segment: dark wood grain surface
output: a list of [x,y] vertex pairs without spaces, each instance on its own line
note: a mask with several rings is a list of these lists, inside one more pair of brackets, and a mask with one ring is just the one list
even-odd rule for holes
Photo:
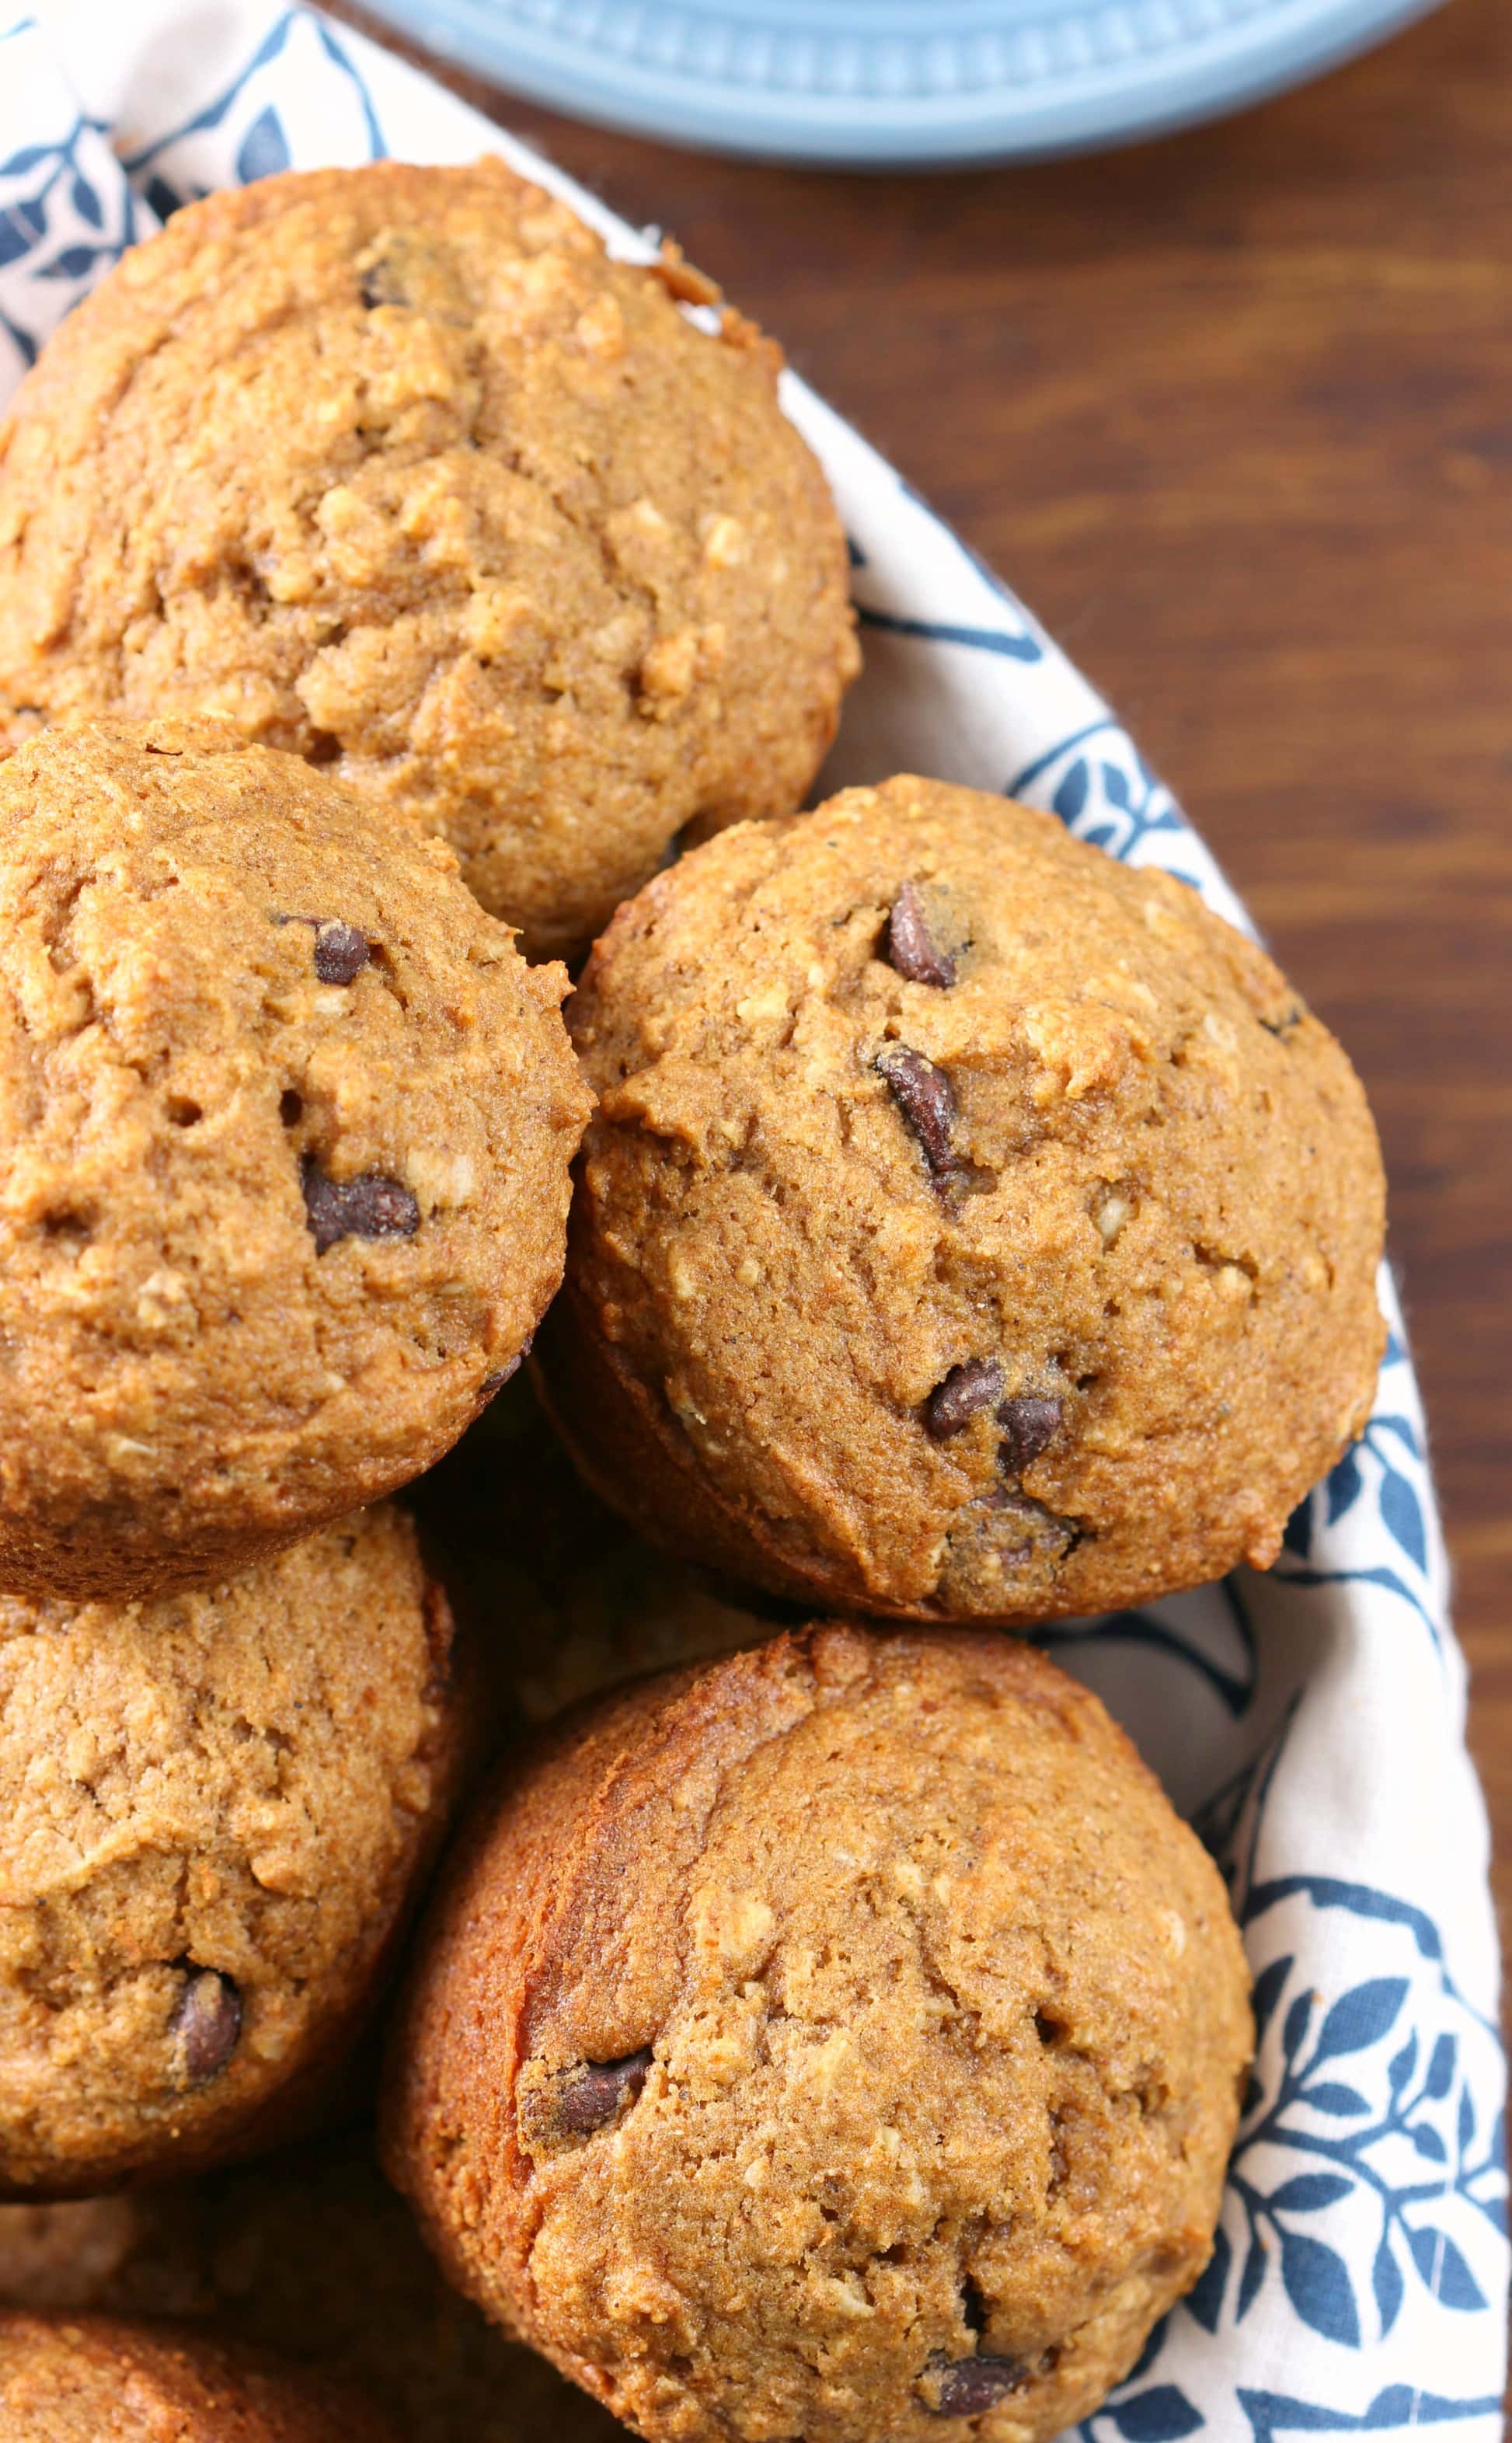
[[1029,601],[1119,707],[1198,822],[1289,969],[1355,1057],[1380,1120],[1392,1187],[1391,1236],[1421,1371],[1457,1579],[1456,1616],[1473,1675],[1471,1733],[1492,1811],[1503,1933],[1512,1937],[1512,9],[1506,0],[1452,0],[1443,12],[1322,83],[1222,125],[1112,156],[1023,169],[863,179],[697,156],[573,124],[456,78],[448,80],[639,222],[660,221]]

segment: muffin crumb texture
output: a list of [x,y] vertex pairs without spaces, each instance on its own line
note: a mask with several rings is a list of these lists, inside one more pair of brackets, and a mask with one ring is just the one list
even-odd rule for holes
[[989,1633],[818,1628],[610,1695],[552,1730],[473,1834],[431,1924],[391,2054],[387,2158],[450,2272],[490,2312],[649,2438],[936,2438],[952,2419],[999,2443],[1041,2443],[1082,2416],[1130,2366],[1154,2321],[1194,2280],[1208,2257],[1250,2041],[1245,1964],[1218,1872],[1096,1699],[1029,1650]]
[[427,1576],[409,1520],[386,1507],[353,1517],[220,1587],[124,1605],[30,1604],[0,1596],[0,1784],[7,1832],[0,1901],[0,2195],[46,2197],[83,2193],[133,2177],[167,2177],[267,2143],[314,2116],[370,2010],[406,1908],[436,1847],[463,1759],[466,1681],[453,1668],[452,1618],[443,1593]]
[[483,903],[521,927],[532,956],[579,951],[685,827],[788,811],[802,800],[834,733],[842,689],[857,668],[843,536],[818,463],[777,403],[776,353],[736,316],[711,335],[680,311],[676,270],[618,264],[567,208],[488,158],[465,169],[382,163],[283,176],[216,193],[178,212],[76,308],[22,386],[0,435],[0,753],[45,722],[93,714],[223,713],[257,743],[296,752],[450,839]]
[[212,1578],[405,1482],[449,1448],[519,1355],[561,1278],[571,1160],[588,1105],[559,1014],[567,978],[559,966],[531,969],[462,885],[452,854],[289,757],[245,745],[224,722],[83,725],[44,734],[0,765],[0,1585],[45,1597],[126,1595]]
[[1385,1334],[1374,1291],[1385,1204],[1378,1148],[1363,1093],[1343,1053],[1264,955],[1167,874],[1122,866],[1037,812],[960,788],[904,777],[783,822],[743,826],[689,855],[618,911],[568,1008],[573,1038],[600,1103],[584,1143],[565,1288],[537,1349],[551,1409],[599,1492],[673,1548],[790,1597],[866,1613],[1018,1623],[1118,1607],[1275,1559],[1289,1513],[1364,1425]]

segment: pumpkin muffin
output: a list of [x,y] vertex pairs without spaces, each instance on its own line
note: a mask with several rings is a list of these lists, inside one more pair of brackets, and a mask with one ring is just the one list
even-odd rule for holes
[[1208,2257],[1251,2040],[1245,1964],[1218,1872],[1097,1700],[1028,1648],[990,1632],[812,1627],[731,1658],[620,1690],[556,1724],[479,1817],[427,1927],[391,2045],[385,2160],[456,2283],[644,2436],[702,2443],[735,2433],[830,2443],[928,2443],[954,2425],[1005,2443],[1042,2443],[1093,2411]]
[[215,710],[258,743],[298,753],[449,838],[484,905],[521,927],[531,956],[579,951],[687,825],[789,811],[802,800],[834,732],[841,692],[857,667],[843,535],[818,463],[778,404],[776,352],[737,316],[699,328],[677,301],[717,293],[679,267],[617,264],[573,212],[491,158],[465,168],[380,163],[286,175],[210,195],[128,254],[50,340],[0,428],[0,748],[65,715]]
[[0,2195],[68,2196],[135,2177],[162,2178],[269,2143],[316,2113],[345,2068],[439,1838],[461,1771],[470,1703],[453,1666],[452,1617],[403,1515],[385,1507],[354,1517],[215,1588],[125,1604],[0,1601]]
[[571,1158],[588,1105],[559,1014],[565,972],[525,965],[506,928],[484,914],[459,879],[452,853],[288,756],[244,744],[227,724],[210,722],[56,729],[0,764],[0,1587],[44,1597],[126,1596],[214,1578],[409,1480],[447,1449],[515,1365],[561,1277]]
[[1290,1512],[1365,1424],[1385,1336],[1375,1291],[1385,1200],[1377,1142],[1362,1090],[1342,1051],[1263,954],[1169,875],[1121,865],[1038,812],[957,787],[904,777],[782,823],[739,827],[691,854],[618,913],[571,1001],[568,1024],[600,1106],[586,1136],[569,1233],[568,1279],[540,1350],[551,1410],[600,1494],[673,1549],[787,1596],[861,1612],[1017,1624],[1123,1607],[1275,1559]]

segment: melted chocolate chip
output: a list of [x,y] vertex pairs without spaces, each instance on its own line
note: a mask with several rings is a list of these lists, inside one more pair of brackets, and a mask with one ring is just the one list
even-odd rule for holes
[[188,1962],[186,1983],[170,2015],[169,2030],[178,2048],[179,2083],[190,2089],[204,2085],[224,2069],[237,2048],[242,2025],[242,2001],[234,1981],[213,1970],[196,1968]]
[[1023,1394],[1005,1401],[997,1409],[997,1421],[1005,1431],[999,1460],[1005,1473],[1019,1477],[1048,1446],[1060,1432],[1062,1421],[1061,1404],[1056,1399]]
[[947,1074],[911,1047],[893,1043],[877,1055],[876,1063],[905,1120],[920,1146],[933,1180],[948,1178],[957,1166],[951,1145],[951,1131],[958,1113],[955,1096]]
[[585,2065],[583,2071],[562,2089],[558,2105],[558,2119],[562,2127],[575,2135],[588,2135],[603,2127],[616,2118],[623,2103],[636,2102],[642,2089],[654,2056],[647,2048],[614,2062]]
[[314,946],[314,965],[318,980],[325,984],[349,985],[368,962],[372,946],[367,936],[357,928],[339,920],[328,920],[319,924]]
[[377,1172],[363,1174],[347,1183],[337,1183],[326,1176],[312,1156],[305,1155],[301,1162],[301,1184],[309,1227],[320,1256],[343,1238],[354,1236],[369,1240],[414,1237],[419,1226],[419,1208],[412,1192],[402,1184]]
[[1002,1369],[994,1360],[973,1359],[953,1367],[929,1395],[924,1411],[925,1431],[936,1442],[946,1441],[962,1431],[975,1414],[993,1404],[1002,1388]]
[[906,881],[900,890],[889,918],[887,960],[904,979],[942,990],[951,987],[957,980],[954,960],[936,944],[931,932],[918,891],[913,881]]
[[1042,1503],[1023,1495],[1007,1493],[999,1488],[976,1505],[988,1514],[987,1525],[991,1540],[1005,1565],[1036,1559],[1052,1562],[1065,1555],[1080,1539],[1081,1532],[1075,1521],[1054,1513]]
[[1011,2394],[1024,2389],[1030,2379],[1030,2370],[1023,2360],[1010,2358],[981,2355],[937,2366],[935,2373],[935,2397],[931,2406],[935,2415],[943,2416],[974,2416],[982,2414]]

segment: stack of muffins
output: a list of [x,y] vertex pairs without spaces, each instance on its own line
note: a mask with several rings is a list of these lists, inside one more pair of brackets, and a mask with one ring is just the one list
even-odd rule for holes
[[[1246,1972],[1219,1874],[1097,1701],[1006,1630],[1144,1601],[1275,1557],[1289,1511],[1364,1425],[1380,1352],[1381,1169],[1348,1060],[1265,958],[1168,877],[1120,867],[1028,809],[913,777],[801,806],[857,666],[843,539],[819,467],[777,406],[775,352],[678,261],[622,266],[559,204],[492,163],[284,176],[185,210],[72,316],[25,383],[0,445],[0,2421],[16,2443],[327,2443],[337,2435],[479,2443],[574,2434],[1038,2443],[1093,2411],[1208,2259],[1250,2043]],[[415,1909],[469,1782],[493,1760],[425,1910]]]

